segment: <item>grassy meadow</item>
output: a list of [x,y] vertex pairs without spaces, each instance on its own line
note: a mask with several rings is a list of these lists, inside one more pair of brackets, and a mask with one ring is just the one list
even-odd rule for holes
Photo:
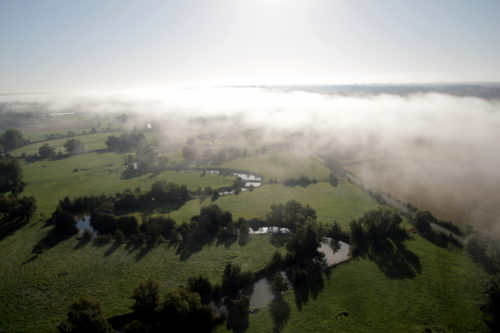
[[[484,302],[481,294],[487,278],[485,273],[473,263],[464,250],[437,247],[419,236],[414,239],[405,243],[408,249],[418,256],[421,266],[421,273],[412,278],[402,279],[390,279],[380,269],[375,262],[364,259],[354,260],[330,269],[329,274],[324,276],[324,288],[315,299],[311,299],[299,310],[295,304],[293,291],[286,291],[285,298],[291,309],[289,316],[282,333],[323,332],[353,332],[360,333],[383,332],[406,332],[411,333],[434,332],[489,332],[478,305]],[[273,323],[268,308],[250,315],[248,333],[271,332]],[[223,325],[216,332],[228,332]],[[341,316],[345,311],[348,315]]]
[[[270,211],[270,205],[284,203],[290,200],[296,200],[315,209],[319,220],[328,224],[335,220],[342,226],[346,228],[351,220],[359,218],[365,212],[375,208],[379,205],[367,194],[358,187],[350,183],[344,182],[335,187],[326,182],[322,182],[305,188],[300,186],[288,187],[278,184],[269,184],[253,190],[234,195],[223,196],[214,202],[224,210],[230,211],[235,218],[242,217],[246,218],[265,217],[266,213]],[[197,200],[192,200],[188,202],[178,210],[171,213],[171,217],[178,221],[188,221],[194,213],[199,212],[201,207],[212,203],[209,198],[201,202]]]
[[[135,284],[149,277],[160,281],[162,290],[184,284],[189,276],[204,274],[213,282],[219,282],[226,262],[234,262],[251,271],[257,271],[266,265],[277,248],[271,244],[267,235],[254,235],[246,246],[241,246],[236,242],[228,245],[206,244],[201,251],[181,257],[176,248],[163,244],[151,248],[143,247],[136,248],[126,245],[83,243],[73,236],[38,255],[32,254],[33,246],[46,235],[49,229],[42,217],[49,217],[60,199],[67,195],[71,197],[106,194],[110,195],[128,188],[148,190],[153,182],[161,180],[187,185],[190,190],[210,186],[214,188],[231,185],[236,178],[201,174],[196,171],[165,171],[126,179],[122,178],[124,154],[104,151],[108,132],[74,137],[86,144],[87,152],[80,155],[22,162],[26,185],[23,195],[33,195],[37,202],[37,213],[30,223],[10,235],[0,237],[0,332],[53,332],[56,325],[64,318],[67,307],[76,297],[87,296],[101,300],[106,317],[127,313],[132,303],[130,296]],[[415,235],[405,246],[419,258],[421,270],[414,278],[390,279],[375,262],[365,259],[348,262],[332,269],[325,277],[324,287],[317,298],[306,303],[300,311],[295,304],[293,291],[287,291],[285,298],[292,308],[283,332],[423,332],[429,327],[434,332],[482,332],[486,330],[479,307],[486,275],[473,264],[464,250],[453,248],[440,248]],[[264,217],[272,205],[296,200],[315,209],[320,222],[331,223],[334,219],[346,230],[350,221],[379,206],[374,199],[355,184],[343,181],[335,188],[325,181],[305,187],[288,187],[267,183],[272,179],[280,180],[303,175],[320,180],[326,179],[330,171],[317,157],[300,152],[254,153],[213,167],[241,169],[265,176],[265,185],[237,195],[222,196],[214,202],[237,218]],[[169,215],[178,222],[188,221],[212,200],[193,199]],[[266,308],[250,315],[249,332],[272,332],[272,320]],[[37,152],[42,142],[25,146],[13,152],[13,156],[31,155]],[[168,152],[170,166],[174,167],[183,160],[181,150]],[[66,138],[46,142],[61,151]],[[226,332],[224,325],[216,331]],[[337,316],[346,311],[348,316]]]

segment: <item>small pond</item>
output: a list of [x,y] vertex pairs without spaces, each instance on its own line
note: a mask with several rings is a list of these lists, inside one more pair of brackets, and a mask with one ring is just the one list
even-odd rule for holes
[[[324,258],[328,267],[336,265],[351,259],[350,245],[344,242],[334,240],[331,238],[325,237],[317,251],[324,254]],[[271,289],[271,283],[265,278],[263,278],[255,282],[253,291],[250,297],[250,309],[257,309],[265,307],[270,303],[274,296]],[[279,232],[286,233],[290,232],[288,228],[268,227],[262,227],[255,231],[250,228],[249,233],[252,234],[258,234],[275,233]],[[285,279],[286,279],[285,273],[281,272]]]
[[330,238],[325,238],[321,245],[318,249],[318,251],[324,254],[326,262],[328,267],[341,263],[350,259],[350,245],[346,243],[340,241],[336,241]]
[[288,233],[291,231],[287,228],[271,227],[261,227],[257,230],[253,230],[252,228],[249,228],[249,234],[258,234],[277,233]]
[[86,216],[78,217],[76,222],[76,226],[78,229],[79,234],[81,235],[86,231],[84,230],[88,230],[93,233],[94,233],[94,230],[90,223],[91,219],[90,215],[84,215]]

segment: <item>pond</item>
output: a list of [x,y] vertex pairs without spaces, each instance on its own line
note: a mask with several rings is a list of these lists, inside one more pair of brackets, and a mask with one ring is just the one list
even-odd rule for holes
[[288,233],[291,231],[287,228],[271,227],[261,227],[257,230],[253,230],[252,228],[249,228],[249,234],[258,234],[277,233]]
[[[325,237],[318,250],[318,252],[323,253],[326,263],[328,267],[336,265],[351,259],[350,245],[344,242],[338,241]],[[269,280],[265,278],[263,278],[255,282],[253,291],[250,297],[250,309],[258,309],[267,306],[272,300],[274,296],[271,289],[271,284]],[[286,229],[289,232],[288,228],[268,227],[263,227],[256,231],[250,228],[250,233],[257,234],[272,233],[282,229]],[[285,272],[280,272],[286,280],[286,276]]]
[[240,178],[244,181],[249,182],[261,183],[262,182],[262,178],[256,175],[247,173],[242,173],[234,172],[233,175]]
[[91,219],[91,216],[89,215],[84,215],[86,216],[78,217],[76,222],[76,226],[78,229],[79,234],[81,235],[86,231],[84,230],[88,230],[93,233],[95,232],[93,228],[90,223]]
[[326,262],[328,267],[341,263],[350,259],[351,258],[350,253],[350,245],[346,243],[339,241],[334,240],[330,238],[325,238],[321,245],[318,249],[319,252],[324,254]]
[[266,306],[270,303],[274,296],[271,289],[271,284],[266,278],[262,278],[256,282],[253,287],[253,291],[250,297],[249,303],[251,309],[257,309],[262,308]]

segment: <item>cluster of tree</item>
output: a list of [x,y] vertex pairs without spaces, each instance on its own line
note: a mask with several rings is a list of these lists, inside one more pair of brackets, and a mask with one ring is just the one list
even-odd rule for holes
[[[135,319],[124,327],[124,332],[163,332],[168,329],[169,331],[178,332],[184,331],[191,332],[211,332],[219,320],[210,307],[198,293],[191,290],[188,282],[188,288],[180,287],[167,290],[162,302],[160,295],[158,281],[147,280],[136,287],[131,298],[135,301],[132,307],[132,314]],[[210,281],[203,279],[203,283],[208,282],[207,288],[211,289]]]
[[490,275],[490,279],[485,291],[485,302],[480,306],[485,315],[485,319],[489,326],[492,332],[500,332],[500,241],[496,240],[482,238],[476,233],[472,233],[467,238],[465,248],[472,258],[474,262],[480,266]]
[[202,151],[196,144],[196,141],[193,139],[189,139],[187,144],[182,147],[182,154],[185,160],[190,163],[197,162],[205,164],[217,165],[236,159],[240,157],[244,157],[248,154],[246,150],[240,151],[237,147],[232,147],[221,149],[215,151],[209,148]]
[[473,234],[468,237],[466,242],[465,247],[467,251],[470,255],[475,263],[479,264],[486,272],[493,275],[500,274],[500,242],[498,241],[484,239],[477,234]]
[[328,179],[329,183],[334,187],[336,187],[338,185],[339,181],[335,174],[332,172],[330,172]]
[[366,213],[356,221],[352,221],[350,224],[351,234],[351,246],[356,247],[363,246],[369,243],[375,243],[382,240],[389,239],[399,240],[406,237],[406,231],[400,227],[402,220],[400,215],[394,210],[389,208],[383,207],[373,210]]
[[135,132],[127,132],[122,134],[119,136],[108,136],[108,137],[105,143],[109,151],[128,152],[136,150],[140,143],[144,143],[145,137],[143,133]]
[[173,220],[160,217],[149,218],[140,225],[134,216],[117,216],[115,209],[143,209],[152,204],[169,205],[179,205],[190,199],[190,195],[186,186],[159,181],[151,185],[151,190],[143,195],[139,190],[134,191],[126,190],[113,196],[87,196],[71,199],[67,196],[60,201],[51,218],[54,223],[54,230],[62,234],[71,235],[77,233],[75,215],[91,214],[91,225],[100,235],[115,235],[119,238],[135,236],[132,240],[141,241],[145,239],[156,241],[161,236],[167,239],[172,239],[171,230],[175,224]]
[[462,236],[464,235],[460,228],[452,223],[447,221],[443,221],[438,219],[432,215],[429,211],[419,209],[415,206],[409,203],[406,206],[408,210],[411,223],[421,232],[425,232],[431,230],[431,223],[438,225],[444,228],[449,230],[457,235]]
[[200,162],[208,164],[217,165],[236,159],[242,156],[246,156],[246,149],[242,153],[238,148],[232,147],[224,149],[221,149],[217,151],[213,151],[212,149],[207,149],[203,152],[199,158]]
[[23,172],[18,160],[10,158],[0,158],[0,193],[10,192],[15,195],[23,191],[25,184],[23,181]]
[[228,242],[235,241],[240,235],[240,240],[244,245],[248,240],[248,224],[244,219],[240,219],[237,221],[233,221],[231,212],[223,211],[215,204],[200,208],[200,214],[196,216],[193,216],[190,223],[183,223],[178,228],[178,232],[182,241],[186,243],[197,244],[202,244],[210,241],[216,238],[220,242]]
[[17,195],[23,191],[25,184],[23,181],[23,176],[22,169],[17,159],[4,158],[0,158],[0,217],[10,220],[17,219],[23,222],[27,222],[33,215],[36,209],[36,202],[34,197],[20,197]]
[[266,216],[266,221],[269,226],[274,226],[282,228],[289,228],[290,230],[294,230],[300,225],[304,224],[307,219],[310,218],[314,220],[316,219],[316,214],[315,210],[308,205],[304,206],[300,203],[294,200],[292,200],[285,203],[286,204],[271,205],[271,210]]
[[315,178],[311,179],[304,175],[303,175],[298,178],[290,178],[285,180],[284,183],[285,186],[299,186],[306,187],[311,184],[316,184],[317,182]]
[[0,135],[0,156],[22,146],[28,143],[30,141],[25,140],[22,135],[21,132],[15,129],[8,129]]
[[183,204],[191,198],[191,194],[188,190],[186,185],[179,185],[161,180],[152,184],[150,191],[143,193],[138,189],[134,191],[126,190],[124,192],[116,194],[114,204],[117,209],[122,209],[126,210],[135,209],[143,209],[152,205],[161,205],[164,207],[176,207]]
[[111,333],[113,331],[110,325],[103,315],[100,302],[92,299],[82,297],[73,302],[69,307],[66,319],[61,323],[57,327],[59,333]]
[[500,275],[491,276],[486,293],[486,299],[485,303],[481,307],[482,311],[486,313],[486,320],[492,332],[500,332]]
[[66,151],[69,155],[75,155],[80,154],[85,152],[85,146],[80,140],[76,139],[69,139],[71,140],[67,140],[64,144],[64,147]]
[[387,203],[384,197],[380,192],[369,189],[369,190],[365,191],[380,205],[387,205]]
[[33,215],[36,209],[36,202],[34,197],[18,197],[14,195],[8,195],[0,194],[0,217],[10,219],[18,219],[21,221],[27,222]]
[[73,136],[81,135],[94,134],[98,132],[98,130],[94,127],[90,127],[92,128],[88,131],[83,131],[79,134],[78,134],[73,131],[69,131],[65,133],[52,133],[45,135],[45,140],[53,140],[57,139],[75,137]]
[[166,169],[169,161],[168,157],[162,155],[156,152],[153,146],[148,144],[146,140],[141,140],[138,144],[135,150],[135,155],[129,154],[125,157],[125,161],[124,164],[127,168],[126,172],[125,172],[127,176],[135,176],[143,174],[149,172],[160,172]]
[[39,147],[38,154],[41,158],[51,158],[56,156],[56,151],[55,147],[51,147],[46,143]]
[[324,235],[324,232],[319,224],[314,219],[309,217],[304,224],[298,226],[288,239],[286,245],[288,252],[288,261],[291,261],[295,263],[299,263],[305,260],[311,260],[319,256],[318,248]]
[[212,187],[208,186],[202,189],[200,187],[199,189],[193,192],[193,194],[199,196],[202,201],[206,199],[207,198],[211,198],[212,202],[217,200],[220,196],[219,191],[220,193],[221,189],[213,189]]
[[[4,102],[0,102],[0,128],[4,129],[13,128],[21,128],[29,124],[33,124],[33,121],[39,121],[39,113],[33,111],[24,111],[20,109],[13,111],[9,103]],[[32,110],[35,108],[30,108]]]
[[[133,299],[132,312],[125,316],[119,323],[123,331],[127,333],[138,332],[149,332],[153,333],[169,331],[176,332],[212,332],[215,327],[227,319],[227,328],[236,331],[241,331],[242,325],[248,327],[249,298],[255,278],[254,273],[243,271],[239,265],[228,263],[224,270],[221,285],[213,285],[206,277],[201,275],[189,278],[186,286],[168,289],[162,298],[160,294],[160,287],[158,282],[150,279],[140,283],[134,288],[131,298]],[[62,333],[109,333],[114,331],[109,322],[104,318],[100,303],[92,299],[80,298],[69,306],[66,319],[58,327],[58,331]],[[224,298],[224,304],[227,308],[227,316],[223,313],[217,314],[214,310],[214,304],[219,304]]]

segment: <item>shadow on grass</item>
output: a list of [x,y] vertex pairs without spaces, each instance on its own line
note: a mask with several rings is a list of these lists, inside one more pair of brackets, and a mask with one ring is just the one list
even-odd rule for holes
[[228,248],[239,239],[237,236],[225,237],[217,237],[214,235],[205,235],[198,235],[194,237],[186,239],[176,244],[176,254],[180,256],[180,261],[186,261],[194,254],[201,251],[206,245],[213,244],[215,243],[216,246],[224,246]]
[[74,236],[75,235],[69,234],[65,234],[55,231],[57,230],[52,229],[47,232],[46,236],[37,243],[34,247],[32,251],[34,253],[41,253],[43,250],[52,248],[61,242],[62,242]]
[[13,234],[18,230],[27,225],[29,221],[24,219],[10,218],[4,218],[0,219],[0,241],[9,236]]
[[324,283],[323,272],[326,267],[326,264],[324,260],[308,260],[307,262],[303,262],[292,270],[289,279],[292,283],[294,290],[295,302],[300,312],[302,310],[302,306],[308,302],[310,298],[316,299],[324,288]]
[[269,306],[269,312],[271,316],[273,323],[273,333],[280,333],[283,329],[290,315],[290,306],[285,300],[281,294],[279,294],[274,297]]
[[463,246],[461,242],[454,237],[438,231],[428,230],[429,231],[420,232],[420,234],[423,238],[427,240],[433,244],[439,247],[446,248],[451,244],[458,248],[463,248]]
[[38,258],[38,254],[33,255],[31,258],[30,258],[24,261],[21,265],[23,266],[34,261]]
[[78,240],[80,241],[74,246],[73,250],[78,250],[84,247],[91,242],[91,238],[82,237]]
[[419,259],[417,255],[407,249],[403,243],[403,239],[396,240],[387,238],[385,239],[373,240],[367,241],[360,246],[358,244],[353,253],[353,258],[355,259],[361,257],[375,262],[386,276],[391,279],[398,279],[413,278],[422,272],[422,267]]

